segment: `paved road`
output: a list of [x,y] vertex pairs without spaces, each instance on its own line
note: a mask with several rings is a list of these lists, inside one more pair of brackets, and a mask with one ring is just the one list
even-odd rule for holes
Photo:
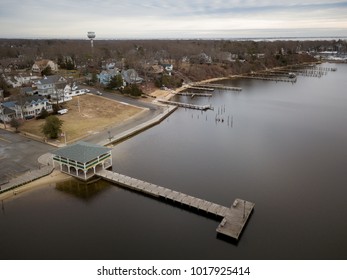
[[19,134],[14,133],[10,132],[0,129],[0,184],[2,184],[24,172],[35,169],[39,168],[38,158],[43,154],[51,151],[55,149],[55,148],[49,145],[29,139]]

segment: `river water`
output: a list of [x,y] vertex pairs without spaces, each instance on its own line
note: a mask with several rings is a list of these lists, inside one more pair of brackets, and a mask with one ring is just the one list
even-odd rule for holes
[[236,197],[254,202],[256,207],[238,243],[218,237],[215,231],[220,221],[101,181],[87,186],[75,180],[41,187],[3,202],[0,218],[1,259],[347,259],[347,199],[347,91],[347,64],[324,64],[323,66],[339,68],[336,72],[329,72],[320,78],[299,76],[295,84],[290,83],[250,80],[224,81],[229,85],[243,87],[241,92],[216,90],[211,98],[201,97],[182,97],[178,100],[203,104],[212,104],[214,111],[201,112],[181,108],[160,124],[116,146],[113,151],[113,169],[121,173],[195,196],[229,207]]

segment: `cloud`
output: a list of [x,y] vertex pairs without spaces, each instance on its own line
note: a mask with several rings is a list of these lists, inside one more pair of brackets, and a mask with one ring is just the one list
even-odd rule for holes
[[214,30],[237,30],[264,29],[279,30],[283,28],[290,29],[324,29],[329,28],[342,31],[347,28],[347,1],[330,2],[326,0],[285,1],[281,0],[272,1],[268,0],[189,0],[116,0],[86,0],[82,1],[62,0],[58,1],[40,0],[13,1],[1,0],[0,21],[0,37],[71,37],[84,38],[87,31],[94,30],[97,34],[97,38],[106,37],[147,37],[154,33],[158,37],[166,37],[173,34],[195,33],[199,30],[200,34],[206,34]]

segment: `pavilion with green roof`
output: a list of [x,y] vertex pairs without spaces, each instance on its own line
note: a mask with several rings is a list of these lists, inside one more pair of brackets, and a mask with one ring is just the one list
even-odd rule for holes
[[81,141],[80,141],[73,144],[59,149],[53,152],[53,161],[54,167],[59,167],[61,172],[65,173],[80,179],[84,180],[88,180],[94,176],[96,172],[112,167],[112,158],[111,149],[101,146]]

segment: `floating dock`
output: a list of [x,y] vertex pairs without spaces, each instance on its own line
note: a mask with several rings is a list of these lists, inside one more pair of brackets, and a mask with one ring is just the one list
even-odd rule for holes
[[106,180],[121,186],[128,188],[132,190],[141,192],[159,199],[169,200],[173,202],[177,202],[185,206],[201,211],[215,215],[222,218],[222,221],[219,225],[216,230],[218,233],[238,240],[243,229],[247,222],[255,204],[241,199],[236,199],[230,208],[204,200],[179,192],[153,184],[140,180],[108,170],[101,170],[96,173],[96,175]]
[[166,100],[161,100],[157,100],[162,103],[176,106],[186,108],[200,110],[213,110],[213,107],[210,105],[200,105],[185,103],[178,102]]

